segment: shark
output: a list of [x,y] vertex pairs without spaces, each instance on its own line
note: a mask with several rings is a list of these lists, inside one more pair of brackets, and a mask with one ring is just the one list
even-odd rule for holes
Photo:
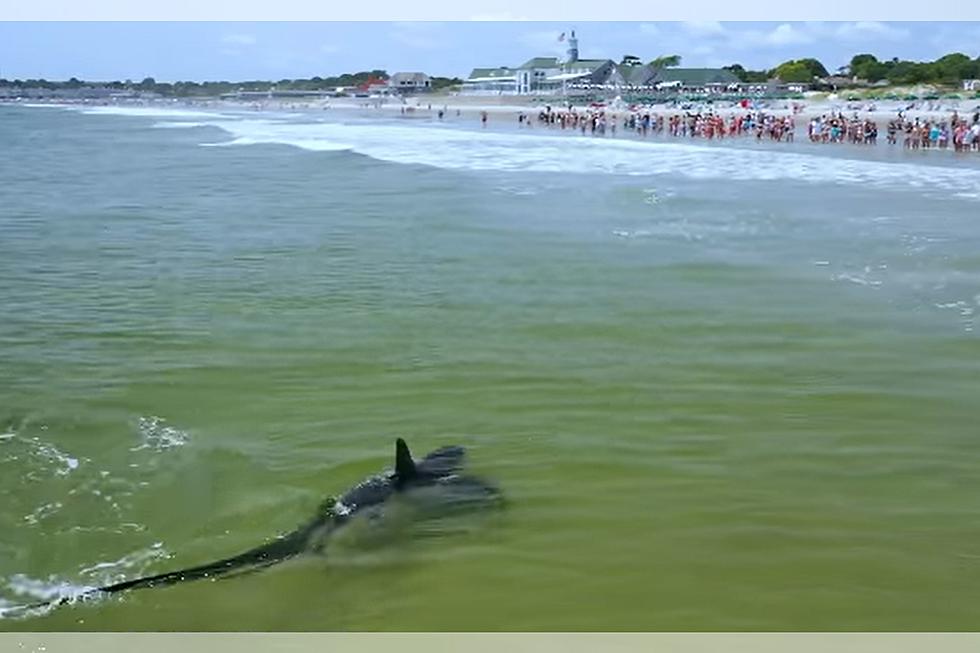
[[503,506],[503,495],[495,484],[478,477],[462,473],[466,451],[463,447],[454,445],[438,448],[419,460],[414,459],[405,441],[399,437],[395,443],[395,467],[369,477],[338,496],[323,501],[313,517],[290,532],[280,535],[268,542],[239,554],[206,564],[123,581],[87,590],[69,597],[62,597],[21,607],[26,612],[138,589],[167,586],[196,580],[213,579],[256,571],[308,553],[323,553],[331,537],[356,520],[363,518],[372,523],[382,519],[393,503],[401,499],[414,500],[420,519],[482,508]]

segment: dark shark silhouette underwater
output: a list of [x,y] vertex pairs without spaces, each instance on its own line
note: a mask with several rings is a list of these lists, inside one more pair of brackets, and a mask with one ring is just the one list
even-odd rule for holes
[[141,588],[161,587],[194,580],[211,579],[258,570],[310,552],[322,552],[330,536],[360,516],[374,521],[384,516],[386,508],[398,497],[424,497],[423,504],[427,509],[421,516],[442,516],[456,512],[502,506],[503,498],[498,488],[490,483],[474,476],[460,474],[464,462],[465,448],[458,446],[447,446],[434,450],[419,461],[414,460],[406,443],[400,437],[396,442],[395,468],[365,479],[337,498],[326,499],[309,522],[272,541],[234,556],[199,566],[124,581],[91,589],[77,595],[57,598],[17,608],[16,612],[30,613],[52,607]]

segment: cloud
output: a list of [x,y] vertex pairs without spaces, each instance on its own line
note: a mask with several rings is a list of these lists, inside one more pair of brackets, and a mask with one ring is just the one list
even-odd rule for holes
[[683,28],[689,33],[705,37],[723,37],[726,33],[726,29],[719,21],[686,21],[682,23]]
[[872,38],[893,41],[906,39],[909,35],[908,30],[896,27],[877,21],[860,21],[856,22],[848,22],[840,24],[836,30],[836,36],[841,39],[854,41]]
[[814,35],[805,30],[805,28],[797,28],[787,23],[784,23],[779,25],[763,37],[763,41],[770,45],[777,46],[803,44],[812,43],[815,39]]
[[257,40],[254,36],[247,34],[230,34],[224,36],[222,39],[222,43],[235,46],[250,46],[256,44]]

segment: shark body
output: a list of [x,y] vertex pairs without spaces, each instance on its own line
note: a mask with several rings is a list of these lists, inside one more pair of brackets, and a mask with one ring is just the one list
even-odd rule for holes
[[312,519],[294,530],[269,542],[234,556],[199,566],[123,581],[89,590],[80,596],[60,598],[24,607],[29,610],[63,604],[103,594],[114,594],[134,589],[165,586],[183,582],[220,577],[260,569],[295,557],[305,553],[322,551],[331,535],[357,517],[379,518],[394,497],[419,494],[429,497],[437,515],[457,510],[500,505],[503,497],[495,486],[477,477],[459,474],[464,462],[465,450],[458,446],[446,446],[432,452],[419,461],[414,460],[404,440],[396,440],[395,468],[366,479],[337,498],[325,501]]

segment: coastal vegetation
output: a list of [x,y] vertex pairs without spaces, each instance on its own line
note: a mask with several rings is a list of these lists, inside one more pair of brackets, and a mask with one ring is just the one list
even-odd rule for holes
[[[256,80],[232,82],[228,81],[186,81],[164,82],[147,77],[140,81],[83,81],[73,77],[66,81],[54,81],[42,79],[8,80],[0,78],[0,88],[79,91],[83,89],[103,88],[121,92],[152,93],[167,97],[210,97],[242,91],[263,92],[274,90],[279,91],[313,91],[330,92],[340,88],[354,88],[376,82],[388,80],[389,76],[385,70],[376,69],[327,77],[316,76],[306,79]],[[438,90],[463,83],[459,78],[431,77],[431,89]]]
[[[962,53],[951,53],[930,62],[903,61],[896,57],[886,61],[879,61],[873,54],[858,54],[852,57],[849,63],[836,71],[842,77],[847,77],[857,82],[874,83],[880,82],[889,85],[922,84],[947,85],[958,85],[964,80],[980,78],[980,57],[973,59]],[[745,83],[761,83],[771,79],[794,83],[812,83],[816,80],[829,77],[828,71],[819,60],[811,58],[785,61],[770,70],[749,70],[737,63],[724,67]]]
[[873,54],[860,54],[853,57],[848,67],[849,75],[872,82],[886,80],[892,84],[935,83],[944,84],[955,84],[963,80],[980,78],[980,57],[971,60],[968,56],[962,53],[951,53],[931,62],[918,62],[899,60],[897,57],[887,61],[879,61]]

